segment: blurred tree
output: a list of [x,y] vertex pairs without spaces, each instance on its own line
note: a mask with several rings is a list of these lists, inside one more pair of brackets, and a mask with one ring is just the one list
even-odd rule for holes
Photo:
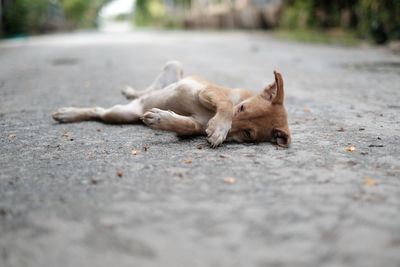
[[70,22],[73,23],[74,27],[81,27],[85,28],[92,27],[96,26],[98,13],[103,5],[104,5],[111,0],[58,0],[61,4],[65,14],[66,19]]
[[354,26],[355,20],[355,14],[354,7],[358,0],[344,0],[340,1],[320,0],[305,0],[301,1],[289,0],[284,0],[284,13],[281,22],[282,26],[293,28],[304,28],[309,27],[313,28],[317,27],[321,28],[338,27],[340,26],[345,27],[349,27]]
[[300,1],[292,0],[284,0],[284,11],[281,18],[281,26],[285,28],[296,29],[310,28],[315,29],[342,28],[355,29],[360,37],[373,39],[376,43],[383,43],[390,39],[400,39],[400,0],[341,0],[337,1],[323,0],[304,0]]
[[155,25],[159,24],[160,20],[163,16],[164,14],[164,10],[163,1],[161,0],[136,0],[136,5],[134,17],[135,24],[138,26],[142,26]]
[[3,4],[2,0],[0,0],[0,38],[2,37],[4,33],[3,32],[3,10],[2,12],[3,8]]
[[362,37],[366,38],[371,37],[378,43],[383,43],[390,39],[400,39],[400,0],[385,0],[381,1],[367,0],[360,0],[357,8],[357,12],[359,20],[358,27],[358,31]]
[[55,12],[59,19],[60,20],[64,20],[65,25],[71,25],[67,28],[84,27],[95,27],[98,13],[102,6],[112,0],[0,0],[2,4],[2,13],[0,13],[2,20],[0,34],[2,31],[4,36],[14,36],[24,34],[32,34],[55,28],[50,25],[54,15],[52,10],[60,10],[60,12]]
[[39,27],[44,21],[46,17],[47,7],[47,0],[16,0],[12,1],[4,1],[3,10],[3,29],[4,35],[8,36],[22,34],[29,32],[37,32]]
[[82,23],[83,18],[88,11],[90,7],[91,3],[91,1],[79,0],[60,0],[62,6],[65,13],[66,18],[71,21],[72,21],[77,24]]
[[190,0],[136,0],[136,3],[134,17],[134,21],[137,26],[158,26],[171,28],[178,27],[183,20],[183,15],[181,11],[190,8],[192,1]]

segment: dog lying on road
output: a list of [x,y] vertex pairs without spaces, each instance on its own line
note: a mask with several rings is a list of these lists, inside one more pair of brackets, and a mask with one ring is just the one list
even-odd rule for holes
[[54,119],[60,122],[73,122],[87,120],[99,120],[109,123],[131,123],[142,120],[149,128],[175,132],[178,136],[201,135],[206,135],[212,147],[216,147],[226,140],[231,140],[243,142],[261,142],[266,141],[273,142],[282,147],[288,147],[291,141],[290,133],[287,120],[287,114],[284,104],[284,94],[283,81],[280,73],[274,71],[275,81],[269,85],[259,94],[255,94],[245,89],[233,89],[220,87],[198,76],[182,78],[183,72],[181,62],[171,61],[164,66],[163,70],[149,88],[143,91],[137,91],[129,87],[125,87],[122,92],[128,99],[134,99],[131,103],[124,105],[117,105],[107,109],[99,107],[87,108],[76,108],[72,107],[60,108],[52,114]]

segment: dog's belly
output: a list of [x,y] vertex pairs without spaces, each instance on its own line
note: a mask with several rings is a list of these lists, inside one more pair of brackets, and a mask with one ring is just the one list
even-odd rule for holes
[[195,80],[191,78],[185,78],[161,90],[157,91],[150,95],[143,98],[143,102],[144,112],[152,108],[157,108],[165,110],[170,110],[178,114],[185,116],[191,116],[200,123],[206,124],[211,117],[213,117],[215,112],[209,110],[202,105],[199,100],[199,91],[204,88],[207,84]]

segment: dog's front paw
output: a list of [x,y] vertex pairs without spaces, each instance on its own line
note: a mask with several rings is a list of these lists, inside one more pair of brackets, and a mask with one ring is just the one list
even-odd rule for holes
[[222,120],[217,118],[212,118],[214,119],[211,119],[206,130],[207,135],[208,135],[207,139],[210,143],[213,148],[214,148],[222,144],[231,128],[231,120],[227,119],[226,120]]
[[163,129],[163,125],[164,121],[165,120],[170,116],[170,112],[155,108],[152,108],[143,115],[141,119],[146,125],[153,129]]

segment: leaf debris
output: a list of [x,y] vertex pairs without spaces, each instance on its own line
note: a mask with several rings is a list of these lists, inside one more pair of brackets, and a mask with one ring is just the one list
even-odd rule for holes
[[369,177],[368,177],[364,179],[364,182],[366,185],[373,186],[377,185],[377,183]]
[[69,137],[69,134],[65,133],[64,133],[60,136]]
[[90,180],[91,184],[94,184],[95,185],[100,183],[102,181],[94,178],[91,178]]
[[92,153],[88,155],[88,158],[94,158],[94,153],[93,155]]
[[346,146],[345,150],[346,148],[346,151],[352,151],[350,152],[356,151],[356,147],[352,146]]
[[184,163],[188,164],[192,163],[192,159],[190,158],[188,158],[184,160]]
[[183,174],[181,173],[176,173],[172,174],[180,178],[183,178]]
[[223,177],[223,182],[229,184],[234,184],[236,181],[236,179],[232,177],[225,177],[224,179]]
[[374,168],[380,168],[380,165],[376,163],[373,163],[371,164],[368,165]]

